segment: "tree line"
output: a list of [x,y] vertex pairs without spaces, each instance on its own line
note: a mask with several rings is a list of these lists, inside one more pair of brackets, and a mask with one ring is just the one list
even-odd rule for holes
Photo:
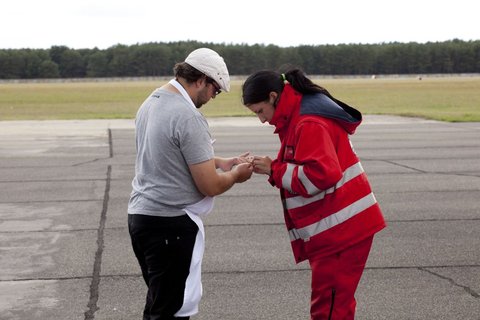
[[74,49],[64,46],[53,46],[48,49],[0,49],[0,79],[72,78],[169,76],[173,74],[172,67],[177,62],[183,61],[189,52],[199,47],[210,47],[224,57],[231,75],[247,75],[259,69],[276,69],[285,65],[293,65],[302,68],[307,74],[318,75],[407,74],[460,73],[480,73],[480,40],[466,41],[455,39],[446,42],[410,43],[353,44],[323,45],[304,45],[293,47],[280,47],[275,45],[219,44],[190,41],[138,44],[129,46],[120,44],[104,49]]

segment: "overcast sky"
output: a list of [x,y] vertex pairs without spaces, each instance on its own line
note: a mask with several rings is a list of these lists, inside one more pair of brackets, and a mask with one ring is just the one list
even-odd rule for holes
[[351,43],[418,42],[422,43],[456,39],[467,40],[480,40],[480,24],[477,0],[457,0],[453,1],[437,0],[404,0],[400,1],[384,0],[240,0],[233,1],[225,0],[129,0],[9,0],[1,2],[0,11],[0,48],[49,48],[53,45],[64,45],[74,49],[96,47],[103,49],[119,44],[131,45],[139,43],[193,40],[204,42],[235,44],[273,44],[284,47],[290,46]]

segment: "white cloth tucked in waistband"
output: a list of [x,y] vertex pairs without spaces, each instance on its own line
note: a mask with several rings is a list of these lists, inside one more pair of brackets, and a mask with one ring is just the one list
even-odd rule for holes
[[175,314],[176,317],[187,317],[198,313],[198,307],[202,294],[201,271],[201,267],[205,245],[205,235],[202,217],[206,216],[213,209],[214,201],[214,197],[206,197],[198,202],[183,209],[187,214],[197,225],[199,230],[197,234],[190,266],[190,272],[186,282],[183,305]]

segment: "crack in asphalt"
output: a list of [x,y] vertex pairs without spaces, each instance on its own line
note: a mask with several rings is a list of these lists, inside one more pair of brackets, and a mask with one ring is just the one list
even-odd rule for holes
[[444,276],[431,270],[429,270],[423,267],[419,267],[418,269],[422,271],[424,271],[437,277],[446,280],[452,284],[453,285],[461,288],[474,298],[478,299],[480,298],[480,294],[476,292],[471,288],[467,286],[462,285],[458,283],[453,279],[446,276]]
[[89,301],[87,305],[88,309],[85,313],[85,320],[92,320],[95,316],[95,312],[99,309],[97,304],[99,296],[99,286],[101,277],[100,276],[101,267],[103,250],[104,250],[104,232],[105,228],[106,216],[108,205],[110,188],[112,168],[110,164],[107,168],[106,180],[106,184],[105,188],[103,205],[100,222],[97,235],[97,252],[96,250],[94,265],[92,279],[90,287],[90,296]]
[[394,165],[395,166],[411,170],[418,173],[427,174],[435,174],[451,176],[457,176],[476,177],[480,177],[480,175],[475,173],[453,172],[445,172],[427,171],[423,170],[413,167],[401,164],[397,162],[391,160],[379,159],[362,159],[365,161],[379,161]]
[[[468,264],[462,265],[441,265],[433,266],[435,265],[425,266],[395,266],[373,267],[366,267],[365,271],[392,270],[419,270],[434,274],[442,279],[452,281],[451,279],[437,274],[430,271],[428,269],[440,268],[444,269],[453,268],[480,268],[480,264]],[[298,272],[311,272],[310,267],[300,267],[293,269],[287,269],[249,270],[203,271],[202,274],[244,274],[265,273]],[[63,281],[83,279],[92,279],[94,276],[77,276],[73,277],[46,277],[26,278],[6,279],[0,280],[0,282],[12,282],[35,281]],[[133,273],[103,274],[100,278],[108,278],[112,279],[117,278],[141,278],[143,274],[139,273]],[[470,289],[476,298],[479,294]]]

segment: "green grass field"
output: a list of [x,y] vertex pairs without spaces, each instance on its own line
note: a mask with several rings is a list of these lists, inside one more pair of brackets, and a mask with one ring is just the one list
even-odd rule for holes
[[[480,77],[425,77],[421,80],[412,78],[385,78],[369,79],[365,78],[317,79],[315,81],[326,88],[337,98],[355,107],[365,114],[384,114],[408,116],[455,122],[480,122]],[[123,80],[113,81],[86,81],[77,82],[0,83],[0,120],[36,120],[59,119],[107,119],[134,118],[137,109],[151,91],[165,83],[165,81],[127,81]],[[208,117],[231,116],[252,116],[251,112],[241,104],[241,80],[232,81],[232,89],[230,93],[223,93],[203,107],[201,111]]]

